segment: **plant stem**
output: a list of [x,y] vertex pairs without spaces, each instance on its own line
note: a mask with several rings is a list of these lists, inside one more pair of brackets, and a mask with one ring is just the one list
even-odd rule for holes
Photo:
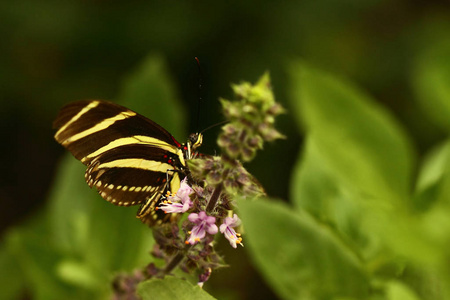
[[160,275],[162,275],[162,277],[171,273],[173,269],[175,269],[182,261],[186,256],[186,252],[193,246],[189,244],[190,245],[186,245],[184,249],[177,252],[177,254],[172,257],[172,258],[163,270],[161,270]]
[[222,184],[219,184],[214,190],[210,198],[206,208],[206,212],[211,212],[215,208],[216,204],[220,197],[220,195],[222,191]]

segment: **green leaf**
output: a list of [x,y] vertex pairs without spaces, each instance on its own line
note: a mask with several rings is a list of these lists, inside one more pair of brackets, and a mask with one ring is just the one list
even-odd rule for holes
[[164,59],[160,56],[152,54],[148,56],[138,68],[125,79],[123,87],[119,94],[118,101],[123,105],[145,116],[161,125],[176,137],[186,137],[186,131],[185,127],[186,121],[186,114],[181,102],[178,98],[175,87],[167,69]]
[[291,198],[294,204],[307,210],[319,218],[326,219],[328,214],[327,210],[329,203],[333,201],[339,194],[337,182],[330,176],[328,168],[321,158],[317,150],[317,146],[312,138],[306,138],[305,140],[303,153],[301,153],[295,165],[291,183]]
[[320,219],[325,220],[329,219],[335,210],[332,206],[341,198],[345,192],[341,183],[338,178],[324,161],[318,150],[318,146],[314,139],[308,137],[305,140],[303,151],[295,164],[294,171],[291,182],[291,197],[293,204],[304,209],[313,214]]
[[372,201],[367,201],[349,188],[332,171],[324,162],[313,139],[307,138],[304,152],[295,169],[292,185],[292,201],[300,208],[310,212],[322,221],[330,223],[358,254],[365,259],[369,271],[374,275],[390,278],[395,277],[402,273],[405,267],[405,257],[421,264],[425,263],[429,267],[441,261],[442,255],[440,249],[446,247],[432,240],[429,233],[422,227],[421,219],[414,215],[410,215],[404,212],[382,210]]
[[240,214],[246,231],[244,243],[254,259],[254,266],[258,268],[267,281],[283,299],[330,299],[334,297],[353,297],[357,299],[364,299],[368,294],[369,285],[366,272],[355,254],[327,227],[319,223],[305,213],[297,213],[282,203],[267,200],[251,201],[241,200],[239,204]]
[[153,279],[140,283],[138,287],[138,293],[143,300],[149,300],[158,299],[162,300],[167,299],[174,300],[178,299],[189,300],[211,300],[215,298],[210,295],[198,286],[193,286],[188,282],[184,280],[172,277],[167,277],[164,279]]
[[136,208],[127,208],[115,206],[102,199],[94,190],[90,190],[84,180],[84,166],[72,157],[67,156],[60,164],[53,191],[50,198],[51,227],[55,244],[65,255],[66,259],[61,261],[64,272],[66,279],[78,276],[67,272],[68,261],[72,267],[76,261],[80,266],[73,269],[74,273],[78,273],[80,268],[91,272],[91,278],[97,278],[98,284],[105,285],[110,279],[110,275],[112,271],[129,270],[147,264],[150,259],[149,252],[153,241],[150,229],[135,218]]
[[446,172],[447,163],[450,159],[450,141],[446,141],[433,149],[427,154],[422,165],[417,181],[415,190],[416,206],[423,211],[429,208],[439,197],[443,197],[446,195],[440,196],[443,182],[442,182]]
[[355,243],[362,247],[366,247],[373,234],[362,230],[361,226],[363,219],[367,214],[362,212],[371,213],[370,202],[366,202],[360,201],[358,195],[342,182],[339,176],[334,173],[325,162],[317,148],[318,146],[312,138],[305,139],[305,148],[298,160],[294,168],[294,173],[291,182],[291,198],[294,205],[301,209],[304,209],[323,222],[329,223]]
[[321,156],[326,164],[346,183],[379,202],[389,205],[407,198],[410,188],[412,161],[412,152],[410,143],[400,127],[385,109],[378,105],[366,95],[348,82],[342,80],[302,63],[296,63],[291,66],[291,102],[295,113],[305,124],[309,135],[314,139]]
[[[430,245],[434,248],[440,250],[434,255],[437,261],[433,267],[439,269],[441,273],[440,278],[444,278],[448,283],[450,280],[450,271],[446,263],[449,258],[448,251],[444,250],[449,248],[448,237],[450,234],[450,220],[448,216],[450,215],[450,144],[448,141],[432,152],[427,160],[419,178],[419,191],[430,186],[434,187],[433,198],[425,199],[431,202],[427,207],[428,209],[420,215],[421,227],[424,236],[426,236]],[[447,293],[450,293],[450,289],[448,289]]]
[[398,260],[399,257],[409,257],[414,261],[422,263],[426,262],[429,266],[441,260],[439,248],[431,240],[428,233],[421,226],[420,219],[404,212],[384,210],[372,201],[368,201],[345,184],[340,179],[324,162],[313,139],[309,138],[305,142],[305,149],[295,168],[293,179],[291,183],[292,191],[292,200],[299,208],[307,210],[322,221],[331,224],[359,256],[364,257],[369,271],[374,275],[391,278],[397,276],[403,272],[405,265],[405,259]]
[[[10,230],[6,236],[5,243],[7,250],[11,255],[11,261],[16,263],[13,269],[17,272],[11,272],[11,276],[18,272],[22,274],[22,282],[26,282],[26,290],[32,294],[34,299],[50,300],[53,299],[77,299],[86,298],[88,294],[83,291],[77,290],[63,284],[54,271],[57,264],[61,258],[61,254],[54,248],[52,243],[51,238],[48,234],[48,229],[44,214],[39,214],[25,224]],[[92,294],[89,294],[88,298],[92,298]]]
[[26,281],[24,275],[22,271],[18,266],[19,262],[14,255],[9,252],[4,242],[0,243],[0,278],[2,278],[0,285],[1,292],[2,298],[7,299],[19,299],[19,295],[21,295],[25,289],[26,285]]
[[[434,247],[426,233],[422,228],[418,219],[410,214],[410,187],[412,160],[412,150],[406,137],[398,125],[387,112],[350,84],[303,64],[295,64],[291,70],[294,84],[292,88],[292,103],[298,116],[305,122],[308,135],[308,143],[313,143],[313,160],[300,168],[296,174],[307,171],[304,175],[298,175],[292,185],[301,183],[316,192],[321,190],[320,181],[308,177],[316,172],[326,179],[324,189],[327,190],[331,187],[339,192],[328,199],[323,200],[318,204],[329,209],[321,212],[320,219],[328,218],[339,224],[338,228],[350,236],[349,229],[356,228],[352,238],[358,236],[378,242],[365,249],[360,248],[362,255],[374,259],[372,268],[378,269],[375,255],[380,255],[379,260],[384,261],[389,260],[390,252],[410,258],[416,262],[433,264],[440,260],[439,250]],[[314,199],[295,199],[303,203],[312,203]],[[347,230],[343,230],[343,226],[346,222],[350,225]],[[297,193],[295,197],[311,197],[306,194],[301,195]]]
[[414,291],[404,284],[398,281],[391,281],[387,284],[386,288],[387,300],[420,300],[420,298],[416,295]]
[[418,103],[428,115],[433,122],[448,132],[450,132],[450,44],[448,40],[448,33],[445,38],[432,43],[417,57],[412,74],[412,82]]

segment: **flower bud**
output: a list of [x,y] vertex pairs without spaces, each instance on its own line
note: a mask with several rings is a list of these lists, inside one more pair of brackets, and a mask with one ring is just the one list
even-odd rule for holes
[[279,103],[275,102],[267,111],[267,113],[273,116],[276,116],[280,114],[285,112],[285,110]]

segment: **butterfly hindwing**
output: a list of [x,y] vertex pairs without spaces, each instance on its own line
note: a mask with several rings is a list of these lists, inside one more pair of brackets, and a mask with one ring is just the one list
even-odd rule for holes
[[167,158],[167,151],[151,145],[127,145],[117,147],[95,158],[89,165],[85,175],[87,183],[91,186],[95,186],[103,198],[117,205],[127,206],[141,204],[153,194],[157,192],[162,194],[164,188],[167,184],[167,180],[174,176],[176,168],[180,163],[177,157]]
[[166,195],[168,191],[177,191],[180,186],[180,180],[179,173],[174,173],[172,177],[169,178],[169,183],[161,195],[154,195],[141,205],[137,213],[137,217],[141,219],[142,222],[150,226],[158,225],[164,222],[177,220],[179,218],[179,214],[174,213],[172,214],[167,214],[162,210],[157,208],[163,201],[167,199]]

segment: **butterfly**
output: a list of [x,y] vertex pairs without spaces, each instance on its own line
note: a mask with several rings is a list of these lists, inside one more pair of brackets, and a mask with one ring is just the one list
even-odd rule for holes
[[54,121],[53,126],[57,131],[55,135],[56,141],[66,148],[79,160],[86,165],[85,179],[90,188],[95,187],[102,198],[118,206],[126,206],[141,205],[136,216],[151,227],[173,219],[175,216],[156,209],[165,198],[166,193],[174,194],[178,191],[182,177],[190,175],[186,161],[197,156],[196,150],[202,143],[203,138],[202,134],[191,134],[186,144],[181,144],[164,128],[147,118],[127,108],[111,102],[100,100],[85,100],[70,103],[62,108]]

